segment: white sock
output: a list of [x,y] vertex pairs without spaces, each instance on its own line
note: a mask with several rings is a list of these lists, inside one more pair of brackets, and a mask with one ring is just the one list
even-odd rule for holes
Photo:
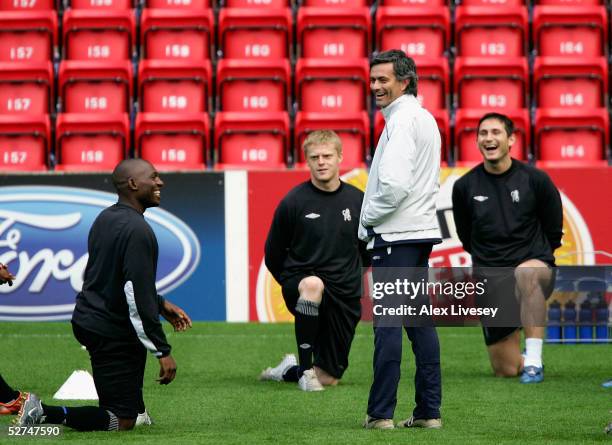
[[525,342],[526,344],[526,350],[524,364],[525,367],[529,366],[542,367],[542,352],[543,340],[538,338],[526,338]]

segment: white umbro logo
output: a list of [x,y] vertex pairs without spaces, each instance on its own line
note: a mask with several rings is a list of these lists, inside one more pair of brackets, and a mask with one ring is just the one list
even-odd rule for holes
[[488,198],[487,196],[477,195],[479,196],[474,196],[473,199],[479,202],[483,202],[487,200]]
[[315,213],[312,213],[305,215],[305,218],[312,219],[316,219],[320,217],[320,215]]

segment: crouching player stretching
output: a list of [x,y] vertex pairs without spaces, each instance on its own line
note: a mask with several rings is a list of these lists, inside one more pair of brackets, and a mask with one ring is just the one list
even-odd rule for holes
[[361,313],[360,298],[361,294],[362,262],[365,246],[357,237],[360,208],[364,193],[339,179],[339,167],[342,157],[341,140],[332,130],[313,131],[304,141],[303,150],[310,172],[310,179],[292,189],[277,207],[265,246],[265,262],[269,270],[282,287],[282,292],[287,308],[295,316],[295,331],[299,362],[293,354],[286,355],[278,366],[265,369],[259,377],[263,380],[298,382],[299,388],[305,391],[321,391],[324,385],[336,385],[347,369],[350,348]]
[[562,206],[559,192],[546,173],[511,158],[510,149],[515,140],[513,123],[506,115],[490,113],[483,116],[478,125],[477,144],[484,161],[461,178],[455,183],[452,196],[454,218],[458,235],[465,250],[471,254],[474,265],[478,267],[515,267],[514,276],[515,288],[509,298],[518,297],[520,304],[520,315],[525,333],[526,352],[523,358],[520,349],[520,332],[518,327],[482,327],[492,367],[496,376],[510,377],[520,375],[520,383],[540,383],[543,379],[542,350],[546,314],[545,301],[554,288],[554,250],[561,245],[562,229]]
[[142,215],[147,208],[159,206],[163,182],[152,164],[142,159],[126,159],[113,170],[112,181],[118,193],[118,202],[101,212],[93,224],[88,237],[88,260],[85,271],[82,291],[78,294],[72,320],[73,331],[76,338],[89,351],[94,381],[99,398],[99,406],[70,407],[46,405],[32,392],[23,403],[16,422],[19,427],[43,423],[62,424],[80,431],[102,431],[131,430],[137,423],[137,417],[147,419],[142,389],[148,349],[159,361],[159,383],[165,385],[174,381],[177,368],[159,318],[160,314],[172,324],[176,331],[183,331],[191,327],[191,320],[183,310],[158,295],[155,286],[158,255],[158,244],[155,234]]

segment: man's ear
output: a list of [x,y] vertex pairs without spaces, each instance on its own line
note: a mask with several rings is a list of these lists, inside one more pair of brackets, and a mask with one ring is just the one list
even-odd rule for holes
[[134,178],[130,177],[129,179],[128,177],[128,187],[129,189],[134,191],[138,190],[138,187]]
[[508,138],[508,142],[509,148],[512,148],[516,141],[515,133],[514,133]]

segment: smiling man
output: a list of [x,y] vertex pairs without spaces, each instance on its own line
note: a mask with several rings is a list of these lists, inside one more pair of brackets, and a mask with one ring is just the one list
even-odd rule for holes
[[454,183],[452,198],[454,219],[458,235],[465,250],[471,254],[474,266],[515,268],[511,286],[499,285],[493,292],[498,294],[509,288],[511,294],[501,297],[517,299],[520,304],[520,316],[525,332],[525,356],[520,355],[520,332],[518,326],[502,327],[482,327],[494,375],[504,377],[520,376],[520,383],[540,383],[543,379],[542,351],[545,321],[545,301],[554,289],[554,250],[561,245],[562,229],[562,206],[559,192],[546,173],[511,158],[510,149],[515,141],[513,121],[501,113],[488,113],[481,118],[478,126],[477,144],[484,161]]
[[[420,105],[417,99],[417,73],[415,61],[399,50],[390,50],[374,56],[370,63],[370,88],[385,119],[385,127],[379,139],[370,172],[361,212],[359,238],[367,242],[372,261],[374,283],[393,283],[397,278],[397,268],[427,268],[433,245],[442,241],[437,219],[435,203],[439,187],[441,140],[435,118]],[[441,398],[440,352],[437,332],[434,326],[404,326],[411,343],[416,362],[415,385],[415,407],[410,417],[396,425],[402,428],[406,427],[441,428],[440,410]],[[374,377],[369,396],[365,429],[394,429],[393,418],[396,405],[402,354],[402,327],[377,326],[375,317],[374,330]]]
[[93,377],[99,399],[99,406],[77,407],[51,406],[42,403],[35,394],[29,394],[23,403],[16,422],[20,426],[44,423],[63,424],[80,431],[104,431],[131,430],[140,414],[146,414],[142,391],[147,349],[159,360],[159,384],[168,384],[175,379],[176,366],[159,319],[160,314],[170,322],[176,331],[183,331],[191,326],[191,321],[184,311],[157,294],[155,285],[158,254],[157,238],[143,215],[147,208],[159,206],[163,182],[152,164],[142,159],[127,159],[118,164],[111,178],[118,195],[118,202],[99,213],[90,230],[88,240],[88,260],[85,271],[82,291],[77,296],[72,321],[74,335],[79,342],[86,347],[90,355]]
[[361,299],[362,257],[366,246],[357,239],[358,218],[363,192],[339,179],[339,167],[342,160],[341,140],[335,132],[328,130],[310,132],[303,145],[304,154],[310,173],[310,180],[292,188],[276,209],[265,247],[265,262],[269,270],[282,287],[282,292],[287,308],[295,317],[295,332],[299,360],[292,354],[287,354],[278,366],[265,369],[260,376],[261,380],[297,382],[302,391],[321,391],[324,385],[336,385],[348,367],[348,357],[356,326],[361,316]]

